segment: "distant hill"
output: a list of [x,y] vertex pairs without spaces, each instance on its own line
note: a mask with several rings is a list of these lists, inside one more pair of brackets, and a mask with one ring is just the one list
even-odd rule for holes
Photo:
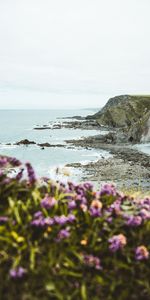
[[108,126],[117,127],[122,127],[129,126],[134,122],[136,122],[141,118],[149,111],[150,111],[150,95],[148,96],[136,95],[120,95],[122,96],[117,96],[109,99],[105,106],[98,112],[91,116],[86,117],[88,118],[92,118],[97,120],[99,124]]

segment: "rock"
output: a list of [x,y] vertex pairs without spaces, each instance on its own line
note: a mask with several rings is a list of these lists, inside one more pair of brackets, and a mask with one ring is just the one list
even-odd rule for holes
[[26,139],[22,140],[16,143],[16,145],[27,145],[36,144],[36,142],[32,141],[27,140],[29,139]]
[[42,130],[53,129],[51,127],[47,126],[43,125],[45,126],[39,127],[34,127],[34,130]]
[[47,142],[43,143],[36,144],[39,146],[43,148],[46,147],[52,147],[52,145]]
[[58,119],[72,119],[81,120],[85,120],[85,117],[79,116],[71,116],[73,117],[69,117],[57,118]]
[[65,145],[61,144],[51,144],[47,142],[43,143],[36,144],[41,147],[42,147],[43,150],[44,148],[45,147],[52,147],[50,148],[59,147],[65,147]]
[[82,164],[80,163],[69,163],[71,164],[67,164],[64,166],[68,168],[69,167],[77,168],[81,168],[82,166]]
[[52,129],[61,129],[62,128],[61,124],[54,124],[52,127]]

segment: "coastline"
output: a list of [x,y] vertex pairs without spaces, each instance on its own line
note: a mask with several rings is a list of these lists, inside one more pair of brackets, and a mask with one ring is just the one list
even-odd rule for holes
[[[111,182],[116,184],[117,188],[122,189],[132,189],[137,190],[141,189],[145,191],[149,190],[150,182],[150,155],[141,152],[133,147],[134,143],[120,143],[115,140],[114,136],[120,136],[120,132],[108,126],[100,126],[97,122],[97,120],[89,120],[87,121],[85,117],[67,117],[58,124],[58,121],[51,122],[52,127],[49,127],[49,123],[46,125],[37,126],[36,128],[40,128],[39,133],[35,128],[31,128],[36,134],[41,136],[40,131],[45,132],[45,139],[34,139],[34,137],[27,136],[27,138],[22,137],[22,139],[15,142],[5,144],[10,147],[14,145],[18,147],[23,147],[24,150],[29,149],[36,152],[43,150],[39,156],[45,157],[49,152],[51,148],[57,151],[62,148],[68,149],[76,151],[77,149],[87,150],[92,153],[92,150],[100,151],[105,150],[110,156],[101,155],[99,159],[98,155],[94,161],[88,159],[87,161],[81,162],[81,159],[77,160],[63,164],[64,167],[68,167],[76,173],[80,174],[79,179],[81,181],[92,181],[97,186],[98,186],[105,182]],[[87,137],[83,133],[83,137],[75,139],[72,139],[72,134],[68,136],[67,141],[65,138],[57,144],[51,140],[51,136],[56,134],[57,130],[61,132],[64,128],[72,132],[76,132],[77,128],[83,132],[88,129],[89,131]],[[96,132],[92,132],[94,128]],[[69,121],[65,122],[67,118]]]
[[82,147],[90,149],[101,149],[106,150],[114,156],[107,159],[103,158],[95,162],[91,162],[83,165],[79,163],[80,164],[68,164],[65,166],[70,167],[78,168],[83,171],[82,181],[88,180],[93,182],[98,185],[99,185],[105,182],[112,182],[116,184],[117,188],[138,190],[147,191],[149,190],[150,182],[150,156],[137,150],[134,148],[132,148],[130,144],[126,145],[127,144],[114,145],[105,143],[101,143],[94,137],[90,137],[79,140],[67,140],[66,143],[70,144],[76,147]]

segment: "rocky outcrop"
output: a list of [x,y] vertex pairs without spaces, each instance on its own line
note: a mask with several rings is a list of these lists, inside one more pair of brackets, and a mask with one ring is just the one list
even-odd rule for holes
[[101,125],[116,129],[115,139],[117,143],[121,141],[124,142],[150,142],[150,96],[139,96],[124,95],[120,96],[117,96],[108,100],[107,104],[102,108],[102,110],[92,116],[88,116],[87,118],[94,119]]
[[123,127],[130,126],[138,121],[149,111],[150,111],[150,96],[139,96],[124,95],[120,96],[117,96],[113,98],[110,98],[107,103],[102,109],[102,110],[92,116],[88,116],[87,118],[91,118],[96,119],[99,124],[102,125],[114,127]]

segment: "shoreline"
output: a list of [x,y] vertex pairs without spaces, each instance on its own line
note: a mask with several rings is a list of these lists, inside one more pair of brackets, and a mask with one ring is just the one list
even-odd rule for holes
[[99,185],[105,182],[110,182],[115,184],[118,188],[138,190],[148,191],[150,187],[150,156],[136,149],[131,148],[130,144],[126,145],[126,144],[115,145],[104,143],[97,142],[97,138],[93,137],[89,137],[81,140],[67,140],[66,143],[72,145],[76,147],[82,147],[90,149],[101,149],[107,151],[114,156],[107,159],[103,158],[95,162],[91,162],[84,165],[79,163],[65,165],[68,167],[72,167],[81,169],[83,174],[81,180],[88,180],[93,182]]

